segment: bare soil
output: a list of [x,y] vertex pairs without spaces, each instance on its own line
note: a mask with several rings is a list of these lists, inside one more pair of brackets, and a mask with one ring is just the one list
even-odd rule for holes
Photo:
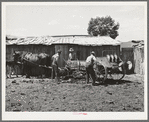
[[29,111],[34,112],[32,111],[41,112],[43,111],[48,112],[54,112],[58,111],[61,112],[68,111],[66,112],[73,111],[99,112],[101,111],[106,112],[112,111],[117,112],[131,111],[136,112],[136,111],[140,112],[144,111],[144,80],[142,75],[132,75],[126,75],[121,81],[107,80],[104,84],[100,84],[96,86],[92,86],[92,83],[86,84],[85,80],[62,80],[60,84],[58,84],[50,79],[46,78],[42,79],[33,78],[29,79],[21,77],[17,78],[6,79],[6,111]]

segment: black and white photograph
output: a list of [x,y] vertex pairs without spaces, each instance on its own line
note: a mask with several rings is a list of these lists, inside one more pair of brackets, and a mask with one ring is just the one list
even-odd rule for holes
[[147,35],[147,2],[143,1],[126,1],[116,2],[111,2],[2,2],[2,39],[1,43],[2,51],[2,120],[147,120],[148,107],[147,98],[148,95],[147,90]]

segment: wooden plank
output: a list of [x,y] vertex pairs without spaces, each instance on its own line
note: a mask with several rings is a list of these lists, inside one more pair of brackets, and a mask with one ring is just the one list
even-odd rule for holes
[[79,46],[76,46],[76,51],[77,59],[80,60],[81,58],[80,51],[81,53],[81,46],[77,45]]
[[134,72],[138,74],[144,74],[144,57],[143,54],[144,56],[144,51],[141,51],[145,49],[142,49],[140,47],[140,49],[136,47],[135,49],[134,47]]
[[109,62],[107,58],[108,57],[98,57],[96,58],[98,62],[98,63],[104,66],[105,67],[111,68],[112,66]]

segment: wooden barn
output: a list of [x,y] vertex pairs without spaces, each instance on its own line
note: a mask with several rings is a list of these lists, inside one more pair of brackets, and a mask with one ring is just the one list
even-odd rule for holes
[[121,57],[123,61],[130,61],[132,62],[132,66],[133,66],[131,71],[128,72],[130,73],[143,74],[144,70],[145,69],[141,69],[145,66],[143,66],[144,64],[144,41],[142,40],[131,40],[133,41],[123,42],[121,44],[121,51],[122,55]]
[[78,60],[86,60],[87,56],[89,56],[91,51],[95,51],[97,57],[105,56],[108,54],[112,54],[116,53],[119,57],[120,53],[120,42],[109,37],[99,37],[81,36],[56,36],[50,37],[52,36],[48,36],[44,37],[31,37],[12,39],[14,38],[6,38],[6,60],[9,61],[13,60],[13,59],[12,55],[14,51],[25,51],[35,53],[46,53],[52,56],[52,55],[56,53],[58,49],[62,49],[62,53],[60,57],[60,63],[59,61],[60,67],[64,67],[65,65],[64,59],[65,60],[67,60],[68,59],[69,51],[70,48],[73,48],[75,53]]

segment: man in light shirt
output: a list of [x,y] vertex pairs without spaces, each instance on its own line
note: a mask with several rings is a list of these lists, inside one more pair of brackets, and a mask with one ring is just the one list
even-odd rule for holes
[[92,51],[90,56],[87,57],[86,62],[86,80],[88,84],[89,82],[89,77],[90,75],[93,81],[92,85],[95,85],[95,78],[96,80],[95,72],[93,68],[93,67],[96,62],[95,53],[96,52]]
[[58,63],[59,58],[62,51],[60,50],[58,50],[58,52],[52,56],[52,72],[51,76],[53,80],[55,77],[55,83],[56,81],[59,85],[60,81],[60,77],[59,79],[60,75],[59,77]]

